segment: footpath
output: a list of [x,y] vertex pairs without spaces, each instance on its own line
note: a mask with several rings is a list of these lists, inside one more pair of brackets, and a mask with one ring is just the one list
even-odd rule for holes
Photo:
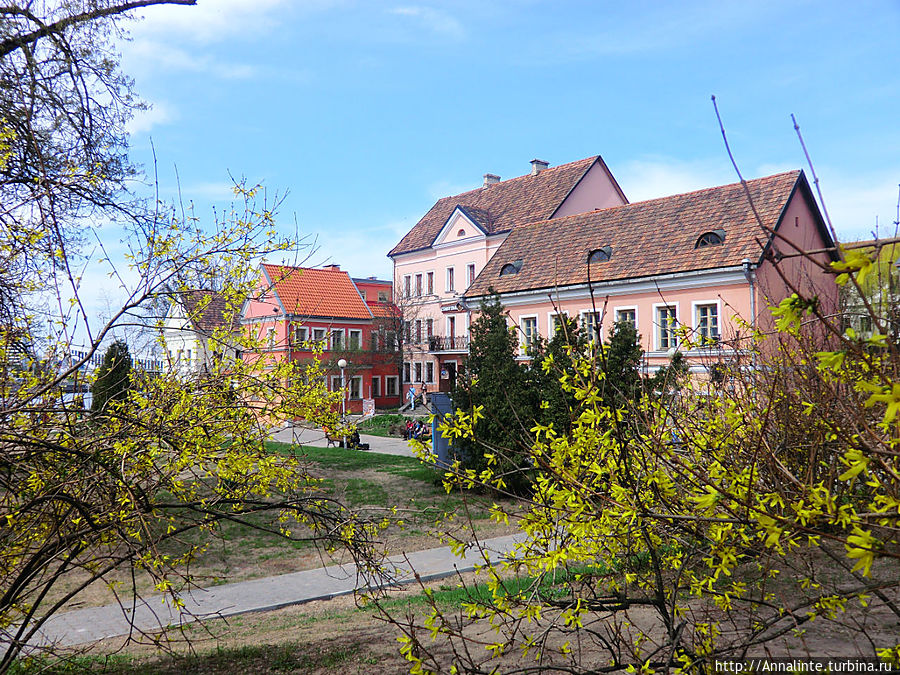
[[517,534],[483,541],[480,549],[472,547],[463,558],[455,556],[448,546],[393,556],[386,561],[385,568],[389,573],[387,580],[376,580],[359,573],[354,564],[335,565],[322,568],[194,590],[182,596],[185,606],[181,612],[163,595],[148,596],[134,607],[115,604],[62,613],[51,618],[43,628],[40,639],[32,642],[34,646],[54,644],[62,646],[70,646],[107,638],[124,636],[134,632],[158,632],[163,628],[186,624],[200,620],[227,617],[245,613],[266,611],[317,600],[325,600],[362,590],[398,586],[412,582],[417,576],[424,581],[437,579],[472,570],[475,566],[498,562],[504,556],[511,553],[522,536]]
[[[126,636],[134,631],[151,632],[200,620],[232,616],[250,612],[268,611],[295,604],[328,599],[362,590],[403,585],[416,580],[433,580],[472,570],[478,565],[497,562],[512,551],[522,536],[518,534],[482,541],[480,549],[472,547],[462,559],[454,555],[448,546],[391,556],[383,567],[390,573],[386,578],[374,579],[361,574],[352,563],[193,590],[181,596],[186,606],[179,612],[164,595],[150,595],[133,607],[116,604],[61,613],[51,618],[43,628],[40,639],[33,641],[34,646],[53,644],[70,646],[112,637]],[[292,427],[275,432],[275,440],[317,446],[326,442],[321,431]],[[361,436],[361,440],[370,444],[371,452],[413,456],[405,440],[373,436]]]

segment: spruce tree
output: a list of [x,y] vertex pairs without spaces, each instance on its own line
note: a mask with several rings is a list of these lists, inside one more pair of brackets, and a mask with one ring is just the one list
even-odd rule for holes
[[457,446],[466,467],[480,470],[487,467],[486,452],[498,458],[501,469],[494,474],[504,474],[507,488],[521,493],[528,485],[523,458],[528,448],[528,435],[537,405],[535,394],[527,385],[524,368],[516,361],[518,341],[514,333],[507,325],[505,312],[497,294],[491,289],[491,299],[482,303],[480,316],[471,324],[469,354],[464,377],[460,378],[454,398],[456,409],[470,412],[477,406],[483,406],[484,417],[475,426],[474,440],[463,441]]
[[122,340],[118,340],[109,346],[104,356],[91,389],[92,396],[91,409],[92,413],[104,413],[111,402],[122,400],[126,397],[130,386],[131,360],[127,343]]

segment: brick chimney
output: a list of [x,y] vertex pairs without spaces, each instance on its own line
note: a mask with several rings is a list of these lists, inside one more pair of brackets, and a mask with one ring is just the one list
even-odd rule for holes
[[332,264],[325,265],[324,264],[323,269],[333,271],[340,271],[340,264]]
[[531,175],[534,176],[538,174],[549,167],[549,163],[545,161],[537,159],[534,159],[530,161],[531,167]]
[[487,173],[483,175],[483,187],[486,187],[490,185],[496,184],[500,182],[500,176],[491,173]]

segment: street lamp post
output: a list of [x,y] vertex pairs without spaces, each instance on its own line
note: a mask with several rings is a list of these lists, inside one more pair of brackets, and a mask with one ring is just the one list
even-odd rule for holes
[[[341,418],[342,428],[345,423],[346,404],[346,394],[345,371],[347,364],[346,359],[341,358],[337,364],[339,366],[341,373],[341,382],[342,392],[341,409],[342,419]],[[346,434],[344,430],[343,441],[342,440],[343,446],[346,450],[347,445],[346,440]]]

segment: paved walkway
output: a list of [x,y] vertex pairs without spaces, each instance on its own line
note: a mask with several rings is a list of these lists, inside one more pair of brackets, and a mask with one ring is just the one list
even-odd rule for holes
[[[327,442],[324,433],[321,429],[311,429],[300,426],[290,426],[273,433],[273,440],[317,447],[327,447]],[[386,454],[408,456],[414,456],[406,440],[396,437],[385,437],[360,434],[360,442],[369,444],[371,452]]]
[[[379,583],[360,575],[352,564],[334,566],[195,590],[183,597],[186,614],[178,613],[162,595],[149,596],[134,609],[111,605],[63,613],[52,617],[44,627],[38,644],[76,645],[101,639],[129,635],[132,624],[138,631],[157,632],[162,627],[173,626],[198,620],[231,616],[248,612],[265,611],[316,600],[329,599],[363,589],[413,582],[416,574],[423,580],[432,580],[471,570],[486,562],[477,549],[470,549],[468,557],[456,558],[448,546],[390,557],[388,568],[394,568],[392,583]],[[511,551],[523,535],[511,535],[481,542],[492,563]]]

